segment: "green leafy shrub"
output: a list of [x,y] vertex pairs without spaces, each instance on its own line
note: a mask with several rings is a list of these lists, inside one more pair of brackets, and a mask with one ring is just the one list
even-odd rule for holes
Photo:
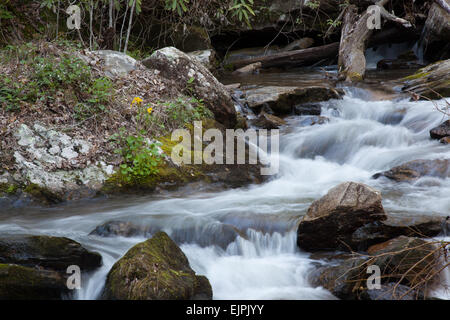
[[126,133],[126,131],[123,127],[118,134],[113,135],[111,139],[118,147],[115,151],[115,153],[121,155],[123,159],[122,163],[120,166],[120,173],[124,180],[129,183],[133,182],[137,182],[159,173],[158,166],[162,159],[159,150],[160,143],[151,143],[144,135],[145,131],[130,135]]

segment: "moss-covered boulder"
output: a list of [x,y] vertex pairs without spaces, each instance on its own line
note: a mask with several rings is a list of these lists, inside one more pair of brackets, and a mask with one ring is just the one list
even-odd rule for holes
[[101,255],[95,252],[91,252],[86,249],[79,243],[73,240],[61,237],[24,235],[17,235],[13,236],[4,236],[0,237],[0,263],[7,264],[17,264],[29,267],[39,267],[64,272],[72,265],[78,265],[82,271],[88,271],[96,269],[102,265],[102,259]]
[[11,264],[0,264],[0,300],[58,300],[69,294],[65,279],[58,273],[54,271],[43,270]]
[[212,299],[212,290],[209,281],[203,276],[199,276],[191,269],[187,258],[178,246],[171,240],[167,234],[163,232],[159,232],[150,239],[133,247],[113,266],[107,277],[105,288],[103,295],[104,299],[123,300],[175,300]]

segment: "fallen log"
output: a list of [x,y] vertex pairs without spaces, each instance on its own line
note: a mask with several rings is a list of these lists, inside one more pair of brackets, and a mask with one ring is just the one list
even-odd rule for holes
[[310,65],[325,59],[333,58],[337,56],[340,43],[336,42],[331,44],[305,49],[279,53],[266,56],[240,60],[233,63],[233,67],[236,69],[255,63],[261,62],[262,68],[279,67],[284,67],[301,66]]

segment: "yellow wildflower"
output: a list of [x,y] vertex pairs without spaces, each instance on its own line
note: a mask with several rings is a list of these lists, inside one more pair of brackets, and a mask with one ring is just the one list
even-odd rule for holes
[[132,106],[134,106],[136,103],[139,107],[143,101],[144,100],[139,97],[135,97],[132,102],[131,105]]
[[147,110],[148,113],[151,114],[153,110],[152,106],[151,108],[150,106]]

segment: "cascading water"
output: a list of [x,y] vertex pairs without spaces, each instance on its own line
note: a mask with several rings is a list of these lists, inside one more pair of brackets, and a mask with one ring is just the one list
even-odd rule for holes
[[[443,115],[437,111],[431,102],[410,102],[406,100],[373,100],[369,91],[354,88],[348,89],[343,100],[335,100],[322,103],[323,115],[330,119],[329,123],[318,126],[303,126],[302,117],[291,117],[281,136],[280,173],[268,182],[261,185],[219,192],[203,191],[183,193],[186,189],[166,195],[104,202],[99,201],[75,207],[67,206],[50,210],[30,209],[0,219],[0,233],[37,233],[69,237],[102,254],[104,267],[84,279],[82,290],[76,295],[77,299],[95,299],[99,297],[108,271],[114,263],[133,245],[144,240],[144,236],[136,238],[106,238],[88,234],[97,226],[109,220],[124,220],[147,226],[150,234],[155,230],[164,230],[180,244],[195,271],[208,277],[212,285],[215,299],[334,299],[324,288],[313,288],[308,281],[308,274],[322,262],[313,260],[308,253],[302,252],[297,248],[295,226],[312,201],[322,196],[331,188],[344,181],[363,182],[383,192],[383,206],[389,214],[410,216],[421,215],[446,216],[450,210],[450,179],[422,178],[413,183],[396,183],[383,178],[375,180],[370,177],[374,174],[410,160],[421,159],[450,158],[449,148],[429,139],[429,130],[443,121]],[[435,295],[449,299],[450,293],[440,289]],[[450,284],[449,270],[444,275]]]

